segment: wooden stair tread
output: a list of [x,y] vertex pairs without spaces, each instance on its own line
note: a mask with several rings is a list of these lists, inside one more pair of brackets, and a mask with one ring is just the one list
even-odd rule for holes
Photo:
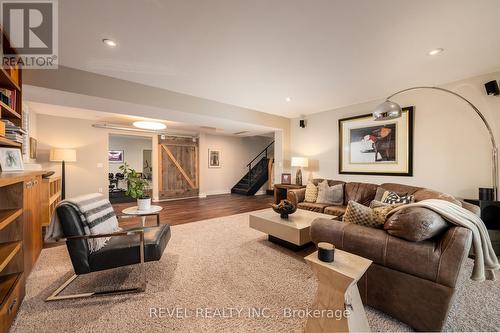
[[10,291],[11,291],[13,287],[20,277],[22,273],[17,273],[15,274],[11,274],[3,276],[0,277],[0,304],[3,304]]
[[12,209],[0,210],[0,230],[1,230],[21,215],[22,215],[23,211],[20,207],[19,209]]
[[15,242],[0,244],[0,271],[2,271],[22,248],[22,241],[17,241],[19,242]]

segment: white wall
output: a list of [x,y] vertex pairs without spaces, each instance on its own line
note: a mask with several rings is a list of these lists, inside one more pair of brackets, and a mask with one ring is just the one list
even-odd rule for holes
[[[247,164],[270,143],[274,139],[265,137],[241,137],[221,136],[205,134],[200,134],[200,196],[230,193],[231,189],[248,171]],[[221,149],[221,168],[208,168],[208,149]]]
[[[310,168],[306,169],[305,178],[309,176],[375,183],[394,182],[428,187],[465,198],[477,198],[478,187],[491,187],[491,150],[490,139],[484,126],[473,110],[464,102],[454,96],[442,92],[430,90],[418,90],[396,96],[393,100],[404,106],[415,106],[414,157],[414,177],[369,176],[361,175],[338,175],[338,120],[342,118],[370,113],[381,101],[375,101],[327,111],[308,116],[306,129],[299,128],[299,118],[291,120],[291,155],[309,156],[310,160]],[[500,79],[500,72],[490,74],[463,80],[443,86],[468,98],[482,111],[492,127],[498,143],[500,139],[500,96],[487,96],[484,89],[484,82]]]
[[[124,150],[124,161],[128,163],[130,167],[138,171],[138,172],[142,172],[143,168],[143,150],[152,150],[152,142],[151,138],[138,137],[130,136],[124,136],[110,135],[109,140],[109,150]],[[114,173],[120,172],[119,168],[123,163],[109,163],[109,172]]]

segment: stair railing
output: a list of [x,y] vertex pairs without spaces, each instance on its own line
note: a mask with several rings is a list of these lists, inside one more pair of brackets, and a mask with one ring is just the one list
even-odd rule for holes
[[269,148],[274,144],[274,141],[272,141],[272,142],[251,160],[247,165],[249,171],[248,172],[249,177],[248,180],[248,188],[250,189],[252,185],[252,163],[256,160],[263,154],[265,155],[266,160],[267,162],[268,152]]

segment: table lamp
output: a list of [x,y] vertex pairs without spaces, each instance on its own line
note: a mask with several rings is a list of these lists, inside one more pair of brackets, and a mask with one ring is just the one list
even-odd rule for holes
[[62,170],[61,177],[62,181],[61,188],[61,199],[64,200],[65,198],[65,162],[76,162],[76,151],[77,150],[73,149],[52,148],[50,151],[49,161],[54,162],[62,162]]
[[304,157],[292,157],[291,164],[292,167],[298,167],[297,171],[296,172],[296,184],[298,185],[302,185],[302,175],[301,168],[304,167],[308,167],[308,158]]

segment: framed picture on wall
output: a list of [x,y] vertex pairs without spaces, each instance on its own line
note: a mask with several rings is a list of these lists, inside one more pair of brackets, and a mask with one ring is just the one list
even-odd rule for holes
[[211,168],[220,168],[221,166],[221,151],[217,149],[209,149],[208,152],[208,167]]
[[405,107],[400,118],[383,121],[374,121],[371,114],[341,119],[339,121],[339,174],[345,174],[413,176],[413,107]]
[[282,173],[281,176],[281,184],[288,185],[292,184],[291,183],[291,174],[289,173]]
[[17,171],[23,171],[24,167],[22,159],[21,150],[16,148],[0,148],[0,167],[2,172]]
[[37,140],[32,137],[30,137],[29,140],[29,155],[30,159],[36,159],[37,157]]
[[124,161],[124,150],[109,150],[108,153],[108,162],[113,163],[123,163]]

